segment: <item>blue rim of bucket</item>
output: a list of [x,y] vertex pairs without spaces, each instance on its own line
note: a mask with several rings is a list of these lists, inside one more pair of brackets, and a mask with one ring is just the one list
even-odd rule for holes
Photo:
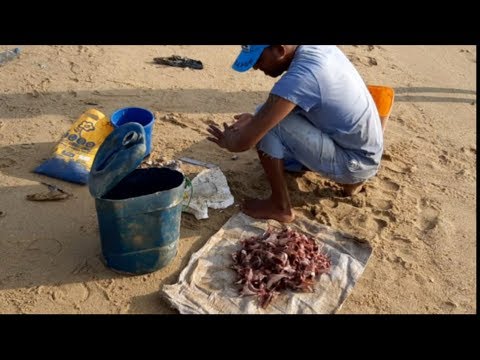
[[[138,107],[126,107],[124,108],[118,109],[114,111],[110,117],[110,121],[114,127],[118,127],[130,122],[136,122],[140,124],[145,127],[149,126],[150,125],[155,121],[155,117],[153,113],[149,110],[144,108]],[[139,110],[144,113],[148,114],[151,119],[148,123],[145,123],[137,121],[129,120],[119,124],[117,119],[115,118],[122,118],[122,121],[124,117],[123,113],[127,113],[132,110],[135,111],[135,110]]]

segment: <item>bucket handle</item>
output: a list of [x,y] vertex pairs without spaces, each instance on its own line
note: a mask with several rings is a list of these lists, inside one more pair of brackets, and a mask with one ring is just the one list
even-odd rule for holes
[[184,178],[186,183],[185,188],[190,187],[190,193],[189,200],[187,205],[183,205],[183,210],[186,210],[188,207],[190,203],[193,196],[193,186],[189,178],[185,176]]

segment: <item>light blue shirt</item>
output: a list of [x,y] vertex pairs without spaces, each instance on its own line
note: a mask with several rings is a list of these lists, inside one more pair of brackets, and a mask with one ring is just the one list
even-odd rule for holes
[[286,99],[297,105],[295,111],[301,114],[319,129],[330,137],[347,155],[352,160],[349,167],[352,172],[360,172],[378,168],[383,150],[383,134],[377,109],[366,85],[357,70],[340,49],[335,46],[303,45],[297,48],[291,64],[288,70],[274,86],[270,93]]

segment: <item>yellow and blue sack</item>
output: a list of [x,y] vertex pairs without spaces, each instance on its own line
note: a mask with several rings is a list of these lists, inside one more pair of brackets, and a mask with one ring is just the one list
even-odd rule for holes
[[86,184],[88,180],[88,176],[94,159],[99,147],[108,135],[113,131],[113,127],[110,122],[109,118],[101,112],[95,109],[90,109],[84,112],[65,134],[53,150],[52,156],[36,168],[34,172],[46,175],[52,177],[80,184]]

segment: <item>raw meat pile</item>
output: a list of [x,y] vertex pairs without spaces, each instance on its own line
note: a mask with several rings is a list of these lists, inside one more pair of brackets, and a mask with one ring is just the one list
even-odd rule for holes
[[276,294],[286,289],[307,292],[313,292],[313,285],[320,274],[328,272],[332,263],[327,255],[321,252],[320,246],[312,239],[303,234],[288,228],[279,231],[270,228],[263,235],[241,240],[243,248],[232,254],[234,262],[233,269],[237,272],[238,278],[237,284],[241,284],[240,295],[257,295],[261,306],[265,309]]

